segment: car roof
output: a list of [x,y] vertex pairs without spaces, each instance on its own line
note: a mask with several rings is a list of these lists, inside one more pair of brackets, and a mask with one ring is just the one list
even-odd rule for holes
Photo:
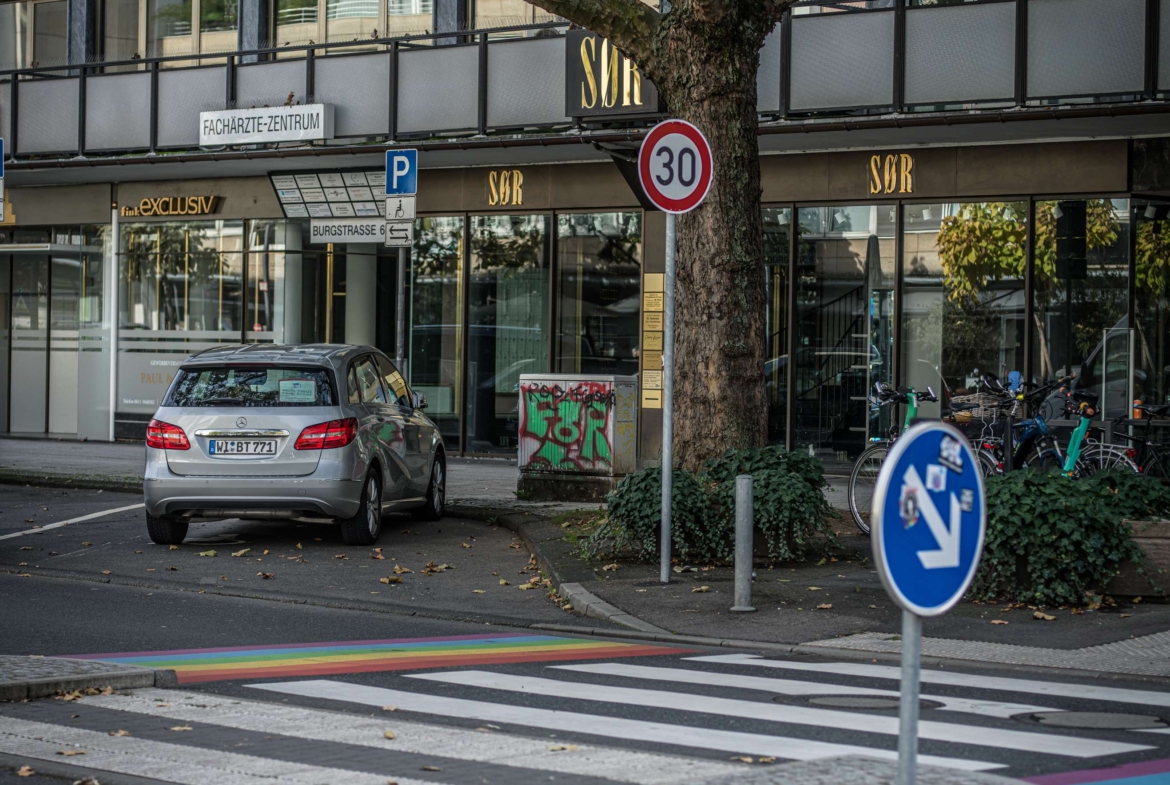
[[206,365],[272,363],[282,363],[342,367],[349,358],[367,353],[380,352],[374,347],[367,345],[330,344],[277,345],[271,344],[237,344],[219,346],[197,353],[181,363],[184,368]]

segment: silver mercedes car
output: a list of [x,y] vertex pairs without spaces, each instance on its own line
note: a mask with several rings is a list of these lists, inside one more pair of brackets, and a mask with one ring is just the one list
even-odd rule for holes
[[185,538],[190,522],[232,518],[338,522],[347,545],[370,545],[379,538],[383,511],[409,511],[419,520],[437,520],[443,515],[446,473],[444,444],[436,426],[424,413],[426,397],[412,391],[388,357],[372,346],[328,345],[276,346],[257,344],[219,347],[199,353],[183,362],[148,428],[144,488],[149,537],[158,544],[177,544]]

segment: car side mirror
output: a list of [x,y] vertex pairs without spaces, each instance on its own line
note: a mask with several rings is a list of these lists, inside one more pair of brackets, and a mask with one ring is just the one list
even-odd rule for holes
[[412,393],[412,405],[415,410],[425,410],[428,405],[426,397],[421,393],[416,391]]

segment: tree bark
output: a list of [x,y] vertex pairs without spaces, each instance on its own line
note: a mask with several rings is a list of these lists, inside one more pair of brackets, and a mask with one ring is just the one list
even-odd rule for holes
[[529,0],[536,5],[563,16],[607,38],[632,59],[656,85],[672,116],[692,123],[704,133],[712,148],[713,182],[702,206],[678,218],[675,348],[674,455],[679,467],[694,471],[729,448],[763,447],[767,439],[767,410],[764,381],[765,344],[764,253],[756,111],[759,52],[764,39],[794,0],[676,0],[668,14],[649,16],[629,4],[639,0]]

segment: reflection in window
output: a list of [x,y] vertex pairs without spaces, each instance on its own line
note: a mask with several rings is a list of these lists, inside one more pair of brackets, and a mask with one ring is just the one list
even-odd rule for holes
[[558,285],[559,314],[557,370],[564,373],[637,375],[639,365],[641,242],[641,212],[562,214],[558,217],[557,247],[560,270]]
[[104,0],[102,9],[103,17],[103,56],[107,61],[129,60],[139,53],[139,0]]
[[464,222],[460,217],[421,218],[415,222],[415,238],[411,253],[410,284],[410,326],[407,369],[410,387],[426,396],[428,403],[427,414],[438,426],[449,450],[460,449],[459,413],[462,407],[461,335],[462,331],[462,295],[461,286]]
[[791,210],[787,208],[765,208],[763,212],[764,234],[764,255],[766,314],[766,340],[765,383],[768,406],[768,438],[770,444],[784,444],[786,435],[788,359],[788,284],[789,240],[791,229]]
[[289,46],[303,44],[318,38],[318,4],[316,0],[277,0],[275,13],[276,41],[279,46]]
[[519,26],[557,21],[561,18],[548,13],[524,0],[476,0],[475,5],[475,28],[480,29]]
[[64,64],[67,60],[66,30],[67,26],[67,0],[55,0],[51,2],[38,2],[34,4],[33,59],[35,65],[51,65]]
[[548,320],[549,267],[547,242],[550,217],[546,215],[512,216],[473,216],[470,230],[471,252],[468,359],[470,378],[466,428],[469,452],[515,451],[517,444],[519,375],[547,372],[549,359]]
[[416,33],[421,33],[433,27],[432,20],[433,0],[388,0],[387,9],[388,16],[387,25],[388,35],[398,35]]
[[1027,203],[908,204],[904,209],[902,383],[916,389],[933,388],[940,398],[940,404],[922,404],[922,417],[935,417],[954,397],[975,394],[981,375],[989,372],[1003,378],[1012,370],[1023,371],[1024,295],[1027,225]]
[[875,381],[889,382],[892,371],[894,237],[887,204],[798,209],[799,235],[797,263],[794,440],[795,445],[820,450],[825,460],[850,460],[863,450],[867,438],[888,432],[889,407],[871,411],[865,400]]
[[191,38],[192,28],[192,11],[191,0],[148,0],[147,48],[150,56],[161,56],[173,54],[184,54],[193,51]]
[[378,17],[378,0],[327,0],[326,7],[327,41],[347,41],[375,37],[379,28]]
[[201,0],[200,7],[200,30],[205,33],[212,32],[235,31],[238,26],[238,7],[237,0]]
[[245,296],[247,337],[248,341],[284,343],[283,331],[285,296],[285,242],[286,222],[281,220],[250,221],[247,261],[247,289]]
[[1114,417],[1128,411],[1129,385],[1128,360],[1130,349],[1128,310],[1129,264],[1129,221],[1128,200],[1094,199],[1036,202],[1035,274],[1034,373],[1043,379],[1077,374],[1073,387],[1098,394],[1100,416]]
[[1133,212],[1137,226],[1135,276],[1136,299],[1134,399],[1151,404],[1170,404],[1170,219],[1170,205],[1137,203]]

